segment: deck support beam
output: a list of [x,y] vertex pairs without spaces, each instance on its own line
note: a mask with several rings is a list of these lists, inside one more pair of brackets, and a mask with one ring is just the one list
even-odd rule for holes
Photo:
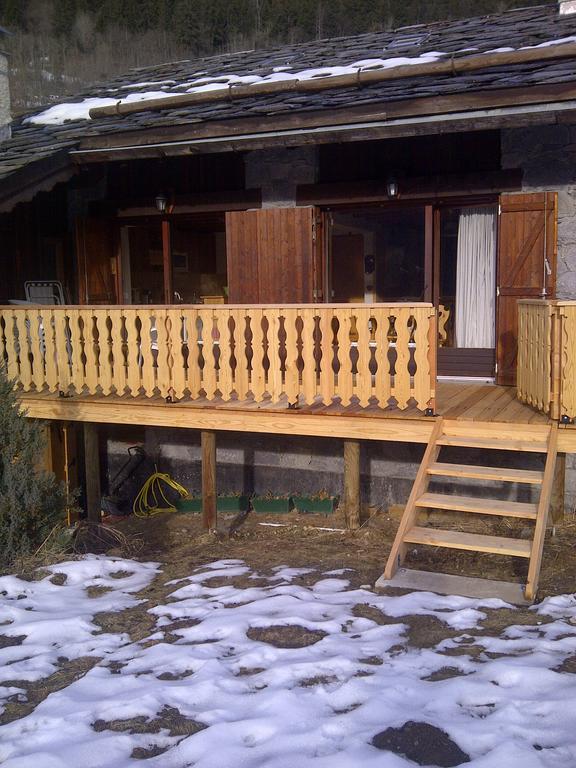
[[566,453],[559,453],[557,456],[550,503],[550,522],[553,524],[560,522],[564,517],[565,483],[566,457]]
[[202,489],[202,517],[203,527],[207,530],[212,530],[216,529],[217,513],[216,507],[217,501],[216,478],[216,433],[213,431],[201,431]]
[[351,530],[359,529],[360,525],[361,500],[360,495],[360,442],[353,440],[346,440],[344,443],[344,509],[347,528]]
[[83,433],[84,441],[85,488],[86,502],[86,512],[88,520],[94,522],[100,522],[101,516],[100,460],[99,449],[98,426],[94,423],[84,423]]

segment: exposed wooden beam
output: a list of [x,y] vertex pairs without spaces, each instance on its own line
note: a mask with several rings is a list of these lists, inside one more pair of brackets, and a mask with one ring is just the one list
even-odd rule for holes
[[217,513],[216,465],[216,434],[212,431],[202,431],[201,435],[202,487],[202,515],[203,527],[208,530],[212,530],[216,529]]
[[171,235],[171,227],[170,220],[166,217],[162,219],[161,233],[162,231],[162,249],[163,271],[163,284],[164,302],[167,304],[172,304],[174,299],[173,290],[172,258]]
[[366,416],[354,417],[339,415],[316,415],[288,410],[269,412],[257,409],[249,410],[235,410],[228,408],[197,407],[180,403],[167,404],[163,399],[123,399],[110,396],[103,398],[61,398],[57,396],[22,395],[19,399],[28,416],[35,418],[119,424],[188,428],[212,431],[228,431],[273,434],[316,436],[323,435],[346,439],[369,439],[427,443],[434,419],[397,419]]
[[347,528],[351,530],[359,529],[360,525],[361,501],[360,478],[360,441],[345,440],[344,445],[344,510]]
[[[176,153],[189,154],[191,141],[229,137],[231,147],[235,137],[243,135],[332,127],[348,125],[352,127],[372,122],[396,120],[413,117],[446,115],[448,123],[450,114],[524,105],[550,104],[576,100],[576,85],[572,83],[556,84],[471,92],[443,96],[380,102],[367,105],[274,115],[224,120],[163,125],[137,131],[119,132],[85,138],[73,153],[74,162],[97,162],[109,159],[120,159],[120,152],[90,154],[92,150],[123,149],[134,152],[138,146],[149,152],[149,156],[160,157]],[[389,125],[380,127],[377,132],[383,135],[385,131],[403,136],[409,128],[405,126],[395,128]],[[497,116],[491,120],[495,128],[505,120],[504,116]],[[346,140],[341,132],[335,133],[331,141]],[[529,117],[550,121],[553,117],[549,114]],[[205,145],[197,151],[214,151],[215,145]],[[182,147],[170,146],[171,142],[184,142]],[[434,126],[422,126],[420,130],[434,130]],[[278,136],[271,136],[271,142],[278,144]],[[371,134],[367,127],[362,129],[362,135]],[[481,122],[490,123],[489,116],[484,116]],[[289,141],[288,137],[282,136],[283,145]],[[294,137],[303,143],[303,137]],[[321,137],[315,137],[317,144]]]
[[[63,420],[111,424],[186,428],[213,431],[249,432],[258,434],[319,436],[355,440],[371,440],[416,443],[427,443],[435,423],[433,418],[393,417],[383,417],[364,415],[327,414],[323,415],[289,410],[275,411],[222,408],[181,403],[166,404],[163,399],[157,398],[152,400],[120,398],[114,396],[82,398],[61,398],[56,395],[21,394],[18,399],[30,418]],[[526,436],[526,425],[510,423],[486,423],[486,431],[497,430],[501,440],[517,441],[519,433]],[[576,453],[576,427],[561,425],[558,430],[558,452]],[[531,424],[529,429],[538,436],[542,425]],[[466,433],[466,421],[461,423],[461,429]]]
[[[519,168],[509,170],[478,173],[437,175],[426,177],[399,179],[399,203],[404,199],[432,199],[472,195],[496,195],[500,192],[517,190],[521,188],[523,173]],[[365,182],[344,182],[300,185],[297,189],[297,205],[323,205],[388,201],[386,182],[363,181]]]
[[[175,196],[171,210],[172,215],[184,214],[220,212],[235,210],[242,210],[261,207],[261,189],[250,189],[248,190],[213,192]],[[111,207],[117,209],[119,218],[130,218],[144,216],[158,217],[161,215],[149,199],[110,202]]]

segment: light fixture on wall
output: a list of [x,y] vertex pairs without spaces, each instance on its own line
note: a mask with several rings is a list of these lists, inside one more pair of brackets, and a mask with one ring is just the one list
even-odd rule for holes
[[163,192],[159,192],[155,198],[155,204],[158,211],[163,214],[166,213],[167,208],[168,204],[168,199],[167,195]]
[[389,198],[396,198],[399,192],[397,179],[394,177],[389,177],[386,184],[387,188],[387,194]]

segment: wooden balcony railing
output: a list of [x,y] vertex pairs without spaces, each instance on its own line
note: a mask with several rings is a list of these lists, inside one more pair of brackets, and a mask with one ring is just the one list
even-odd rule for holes
[[519,300],[518,359],[517,390],[519,399],[550,415],[554,419],[572,420],[576,418],[576,301],[571,301]]
[[0,306],[0,359],[25,392],[57,392],[76,395],[160,396],[173,399],[281,401],[330,404],[336,398],[345,406],[355,402],[363,407],[377,401],[381,408],[391,404],[403,409],[413,402],[422,411],[435,405],[436,316],[431,304],[378,304],[374,305],[263,305],[254,307],[225,305],[175,306]]

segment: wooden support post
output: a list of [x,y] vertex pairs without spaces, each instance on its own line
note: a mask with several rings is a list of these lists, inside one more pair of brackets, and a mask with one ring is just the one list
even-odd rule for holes
[[359,441],[348,440],[344,442],[344,509],[347,528],[352,530],[360,528],[360,511],[361,507],[360,490],[360,445]]
[[59,422],[37,422],[44,435],[44,447],[42,457],[42,469],[47,472],[54,472],[54,461],[52,439],[52,432],[54,428],[57,428]]
[[164,304],[174,304],[173,286],[172,263],[171,227],[169,218],[164,218],[161,225],[162,229],[162,243],[163,265],[163,278]]
[[88,520],[95,522],[100,522],[101,516],[100,460],[99,451],[98,429],[96,424],[92,423],[84,423],[84,453],[85,475],[86,512]]
[[555,524],[559,522],[563,519],[564,515],[565,481],[566,457],[566,453],[559,453],[557,456],[553,482],[551,495],[550,508],[550,518],[552,523]]
[[438,346],[438,310],[435,308],[429,320],[428,343],[428,358],[430,377],[430,386],[431,396],[427,406],[434,415],[436,411],[437,366]]
[[215,530],[217,517],[216,512],[217,495],[216,486],[216,436],[215,432],[209,431],[201,431],[202,482],[202,505],[203,527],[208,530]]

